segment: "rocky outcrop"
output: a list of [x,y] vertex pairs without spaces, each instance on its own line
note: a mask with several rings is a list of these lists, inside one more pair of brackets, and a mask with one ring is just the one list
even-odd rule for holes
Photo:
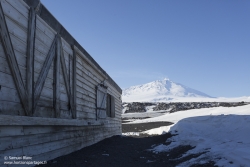
[[247,104],[243,102],[184,102],[166,103],[162,103],[164,102],[158,103],[147,103],[133,102],[131,103],[123,103],[123,107],[125,110],[124,114],[125,113],[131,113],[142,112],[146,112],[147,110],[146,108],[150,106],[154,106],[153,109],[153,111],[157,111],[164,110],[170,112],[170,113],[183,110],[193,109],[206,108],[223,106],[224,107],[232,107],[239,106]]
[[183,103],[179,102],[177,103],[158,103],[153,109],[153,111],[166,110],[170,111],[168,112],[173,112],[178,111],[191,109],[206,108],[213,107],[217,107],[221,104],[217,103],[205,102],[207,103],[201,102],[185,102]]
[[137,102],[134,102],[130,103],[123,103],[122,107],[123,106],[124,109],[126,106],[126,110],[125,113],[131,113],[142,112],[146,112],[146,107],[149,106],[156,105],[153,103],[143,103]]

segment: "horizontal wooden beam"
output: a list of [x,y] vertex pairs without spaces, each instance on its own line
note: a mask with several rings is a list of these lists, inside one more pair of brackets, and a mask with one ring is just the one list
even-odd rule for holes
[[77,119],[67,119],[49,118],[33,117],[21,116],[5,115],[1,115],[0,120],[0,127],[1,125],[10,126],[17,126],[15,125],[22,126],[28,126],[32,125],[45,126],[96,126],[103,125],[108,123],[108,121],[88,121]]

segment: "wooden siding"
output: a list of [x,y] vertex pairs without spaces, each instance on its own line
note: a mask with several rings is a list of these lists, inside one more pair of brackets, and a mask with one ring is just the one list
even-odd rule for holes
[[[80,127],[62,126],[55,127],[49,126],[20,126],[0,126],[0,137],[1,141],[0,148],[0,157],[9,156],[29,156],[33,157],[32,161],[41,160],[46,161],[55,157],[67,154],[73,151],[75,151],[87,146],[95,143],[103,139],[120,133],[120,127],[96,126],[84,126]],[[4,165],[3,164],[4,158],[0,158],[0,164]],[[63,148],[66,152],[62,152]],[[72,148],[73,144],[75,147]],[[55,156],[54,154],[58,154]]]
[[[64,155],[95,143],[105,138],[121,134],[121,90],[106,73],[88,54],[75,40],[69,40],[70,38],[62,34],[66,31],[63,27],[57,29],[46,20],[41,14],[41,10],[44,9],[42,4],[37,7],[37,3],[27,5],[25,0],[0,0],[2,13],[1,26],[5,25],[6,28],[1,28],[0,52],[0,157],[11,155],[12,156],[32,156],[34,160],[48,160],[59,156]],[[108,93],[114,97],[115,117],[97,118],[97,110],[96,106],[97,98],[96,87],[101,84],[105,85]],[[5,158],[0,158],[0,166],[4,166],[3,162]]]

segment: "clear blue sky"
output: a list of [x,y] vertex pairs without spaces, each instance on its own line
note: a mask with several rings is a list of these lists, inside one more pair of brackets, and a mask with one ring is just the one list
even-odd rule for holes
[[188,1],[184,0],[40,0],[46,7],[69,32],[88,52],[100,65],[118,84],[121,88],[125,88],[135,85],[142,84],[167,77],[176,82],[180,83],[208,94],[215,97],[225,97],[250,96],[250,1],[246,0],[192,0]]

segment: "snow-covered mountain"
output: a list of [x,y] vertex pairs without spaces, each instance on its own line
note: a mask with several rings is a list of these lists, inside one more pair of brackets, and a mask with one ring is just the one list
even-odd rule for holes
[[166,78],[162,80],[157,80],[152,82],[141,85],[133,86],[123,90],[123,92],[122,96],[123,102],[140,102],[145,101],[149,102],[170,101],[174,101],[178,99],[183,99],[190,98],[188,99],[199,98],[211,98],[211,96],[199,91],[188,87],[178,83],[176,83],[167,78]]
[[250,96],[234,97],[219,97],[215,98],[197,90],[190,88],[181,84],[177,83],[174,82],[169,79],[166,78],[162,80],[158,80],[148,83],[142,85],[132,86],[128,88],[123,90],[122,99],[123,102],[239,102],[243,101],[246,102],[250,102]]

